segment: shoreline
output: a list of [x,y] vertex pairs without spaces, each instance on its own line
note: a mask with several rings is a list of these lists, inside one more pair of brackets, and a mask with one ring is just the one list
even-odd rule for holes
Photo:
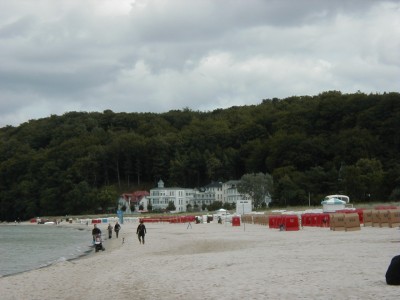
[[[31,269],[24,270],[9,274],[0,275],[0,278],[6,277],[17,276],[17,275],[41,269],[45,269],[63,262],[73,261],[77,261],[85,258],[92,255],[96,254],[94,249],[94,245],[88,243],[87,250],[77,254],[75,257],[67,258],[60,256],[59,258],[44,265],[40,265]],[[33,223],[26,221],[15,223],[11,222],[7,223],[0,223],[0,227],[3,226],[31,226],[50,227],[54,227],[84,231],[88,231],[88,240],[90,240],[92,227],[89,225],[84,224],[75,222],[76,223],[63,222],[56,224],[43,224]],[[102,236],[104,237],[103,244],[105,251],[112,251],[118,248],[117,243],[109,239],[107,234],[103,233],[107,230],[102,231]],[[113,232],[113,236],[116,241],[115,232]]]

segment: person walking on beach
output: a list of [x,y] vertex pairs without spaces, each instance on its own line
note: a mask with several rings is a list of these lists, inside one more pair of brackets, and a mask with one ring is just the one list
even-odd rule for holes
[[109,239],[113,238],[112,237],[112,232],[113,228],[110,223],[109,223],[108,227],[107,227]]
[[146,228],[143,222],[143,220],[140,220],[140,223],[137,228],[137,233],[139,241],[141,244],[145,244],[145,234],[147,233]]
[[116,234],[116,238],[118,238],[119,232],[121,228],[120,224],[117,222],[119,221],[117,221],[114,227],[114,230]]
[[92,231],[93,240],[93,244],[95,241],[96,235],[100,235],[99,234],[101,235],[101,230],[96,226],[98,225],[94,224],[94,227]]

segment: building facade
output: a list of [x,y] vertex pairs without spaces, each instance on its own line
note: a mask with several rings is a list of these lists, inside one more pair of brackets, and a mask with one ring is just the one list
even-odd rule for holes
[[193,203],[194,193],[194,189],[175,187],[165,188],[163,180],[159,180],[157,188],[150,189],[150,194],[148,198],[152,206],[152,210],[162,210],[166,209],[171,201],[173,202],[175,207],[175,211],[179,212],[183,212],[187,211],[187,205]]
[[247,194],[242,194],[238,192],[237,187],[240,182],[240,180],[231,180],[224,183],[222,183],[222,193],[223,203],[235,204],[236,206],[237,201],[242,200],[251,200],[251,197]]
[[216,195],[214,191],[207,190],[206,188],[202,188],[194,191],[193,200],[191,204],[192,208],[203,210],[202,209],[205,204],[206,206],[210,205],[215,201],[216,197]]
[[223,193],[224,195],[223,188],[223,183],[221,182],[211,182],[211,183],[205,186],[205,190],[211,193],[214,193],[214,201],[219,201],[224,202],[223,199]]
[[240,194],[237,190],[237,186],[241,180],[231,180],[224,183],[220,182],[213,182],[204,187],[199,189],[195,189],[176,187],[165,187],[164,183],[161,179],[158,183],[157,187],[150,190],[149,196],[145,197],[146,207],[150,202],[153,210],[166,210],[171,200],[174,204],[176,212],[186,212],[189,207],[202,210],[204,206],[210,205],[216,201],[219,201],[223,203],[235,204],[239,200],[251,200],[251,198],[247,195]]
[[126,193],[122,194],[120,199],[119,202],[119,207],[122,203],[122,205],[126,207],[125,213],[132,213],[131,208],[134,208],[135,211],[139,211],[140,201],[141,203],[142,199],[149,196],[149,192],[145,191],[136,191],[132,193]]

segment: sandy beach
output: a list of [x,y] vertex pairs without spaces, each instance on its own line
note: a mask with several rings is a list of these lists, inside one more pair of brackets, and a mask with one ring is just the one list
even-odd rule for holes
[[[106,251],[91,254],[80,259],[62,262],[45,268],[0,278],[0,298],[5,300],[42,299],[177,299],[399,299],[400,287],[386,285],[385,274],[392,257],[400,253],[400,232],[398,228],[362,227],[360,231],[332,231],[327,228],[305,227],[299,231],[281,231],[260,225],[248,224],[237,226],[213,223],[197,224],[191,223],[191,227],[187,224],[147,223],[146,245],[139,244],[135,234],[137,223],[123,224],[119,239],[113,238],[105,242]],[[100,228],[105,232],[106,224]]]

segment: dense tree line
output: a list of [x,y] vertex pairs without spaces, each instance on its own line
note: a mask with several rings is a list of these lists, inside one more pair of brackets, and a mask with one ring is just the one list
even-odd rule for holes
[[33,216],[90,213],[108,206],[113,206],[119,193],[140,189],[151,189],[161,178],[168,186],[201,187],[215,180],[222,181],[241,178],[244,174],[259,173],[272,174],[274,190],[272,196],[274,205],[303,205],[308,203],[319,204],[324,195],[335,193],[348,194],[353,202],[400,200],[400,93],[372,94],[343,94],[335,90],[313,96],[292,97],[283,99],[265,99],[258,105],[234,107],[206,112],[192,111],[188,109],[170,111],[165,113],[115,113],[109,110],[102,112],[68,112],[61,116],[53,115],[47,118],[32,120],[16,127],[8,126],[0,129],[0,220],[26,219]]

